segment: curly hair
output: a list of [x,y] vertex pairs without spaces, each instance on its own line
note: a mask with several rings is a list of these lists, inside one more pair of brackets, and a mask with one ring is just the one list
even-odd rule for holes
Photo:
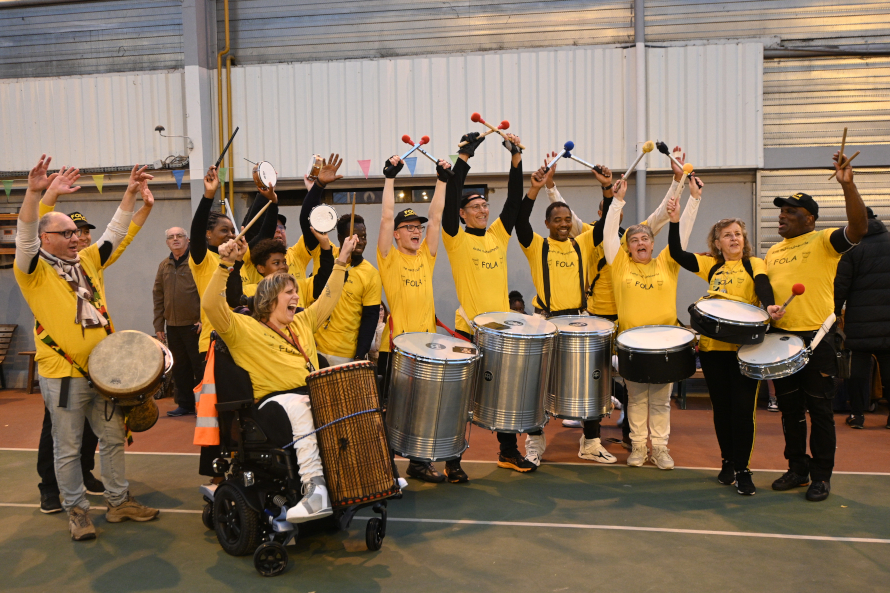
[[265,266],[269,258],[275,253],[287,255],[287,247],[282,241],[270,238],[261,240],[255,245],[250,254],[252,263],[256,266]]
[[711,255],[720,262],[724,262],[724,257],[722,252],[718,247],[716,242],[721,232],[725,229],[733,224],[738,224],[741,229],[744,242],[743,252],[742,256],[744,260],[751,257],[753,253],[753,249],[747,235],[746,226],[744,221],[738,218],[727,218],[720,220],[714,224],[709,232],[707,240],[708,247]]
[[283,272],[277,272],[266,277],[257,285],[256,292],[253,298],[251,309],[252,315],[255,319],[262,321],[267,321],[270,317],[277,305],[278,296],[290,285],[296,289],[297,285],[296,279],[293,275]]
[[[342,240],[348,238],[348,234],[350,225],[351,214],[343,214],[338,220],[336,224],[336,228],[338,239]],[[356,213],[354,220],[354,225],[365,224],[364,218]]]

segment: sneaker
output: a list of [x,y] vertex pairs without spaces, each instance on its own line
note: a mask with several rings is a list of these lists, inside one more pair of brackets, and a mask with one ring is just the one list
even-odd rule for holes
[[611,396],[611,401],[614,409],[620,410],[624,409],[622,404],[615,396]]
[[503,468],[512,469],[521,473],[533,472],[537,469],[538,465],[521,456],[518,451],[513,454],[506,455],[502,454],[499,454],[498,467]]
[[629,456],[626,462],[628,466],[640,467],[644,464],[648,457],[648,449],[645,443],[635,443]]
[[180,406],[175,409],[167,412],[167,417],[172,417],[195,416],[197,412],[193,409],[188,409]]
[[219,485],[212,482],[208,484],[202,484],[199,489],[202,496],[212,502],[215,498],[215,492]]
[[87,494],[96,495],[103,495],[105,491],[104,484],[93,476],[91,472],[84,475],[83,481]]
[[407,480],[401,477],[399,477],[398,479],[397,477],[397,482],[400,489],[404,490],[408,485],[408,484]]
[[411,461],[406,472],[408,476],[419,480],[431,483],[440,483],[445,481],[446,477],[437,472],[431,463],[427,462],[421,462]]
[[569,428],[579,428],[583,427],[583,423],[579,420],[571,419],[562,419],[562,426]]
[[96,530],[89,516],[88,512],[79,507],[74,507],[69,513],[69,530],[73,541],[82,541],[96,538]]
[[669,449],[665,446],[659,446],[653,445],[651,459],[659,469],[666,470],[672,470],[674,467],[674,461],[669,454]]
[[796,473],[789,469],[786,473],[772,483],[772,489],[778,491],[786,491],[798,487],[806,486],[810,483],[808,477]]
[[322,476],[311,477],[309,482],[303,484],[303,497],[298,504],[287,510],[286,519],[289,523],[300,523],[329,516],[333,514],[328,492],[326,486],[326,482]]
[[717,477],[718,483],[725,485],[731,485],[735,483],[736,479],[736,475],[732,461],[722,460],[722,468]]
[[617,458],[606,450],[601,443],[601,438],[587,439],[582,435],[580,441],[579,458],[590,460],[606,464],[611,464],[616,462]]
[[51,514],[63,511],[59,494],[51,494],[49,495],[41,495],[40,511],[45,514]]
[[451,483],[467,483],[469,480],[468,476],[462,468],[459,460],[446,462],[445,469],[444,471],[448,481]]
[[539,435],[527,435],[525,444],[526,454],[525,458],[539,467],[546,447],[546,438],[543,433]]
[[848,426],[855,429],[864,429],[864,415],[856,415],[852,414],[847,417],[845,421]]
[[131,520],[139,522],[149,521],[157,517],[160,511],[143,505],[127,492],[127,498],[123,502],[116,506],[111,505],[106,499],[107,510],[106,515],[106,520],[111,523],[124,522],[122,521]]
[[777,400],[773,398],[770,398],[768,402],[767,408],[769,412],[779,412],[779,409],[777,404]]
[[737,492],[741,495],[751,496],[756,494],[756,488],[752,479],[752,474],[750,470],[746,469],[735,473],[735,481],[737,485]]
[[806,495],[807,500],[816,502],[825,500],[830,494],[830,481],[816,481],[814,480],[807,490]]

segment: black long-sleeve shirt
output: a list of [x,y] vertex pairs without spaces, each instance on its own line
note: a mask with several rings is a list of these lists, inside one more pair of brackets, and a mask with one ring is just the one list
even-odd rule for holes
[[324,188],[316,181],[305,197],[302,205],[299,220],[305,246],[308,251],[313,251],[318,245],[318,240],[312,232],[309,217],[311,210],[320,203]]
[[[445,205],[443,213],[442,228],[450,236],[456,236],[460,228],[460,212],[465,180],[470,168],[469,164],[459,158],[452,169],[453,174],[446,185]],[[523,197],[523,174],[521,160],[516,167],[511,167],[509,174],[507,198],[499,217],[507,233],[512,234],[521,208]],[[484,235],[487,229],[476,229],[467,227],[465,231],[471,234]]]

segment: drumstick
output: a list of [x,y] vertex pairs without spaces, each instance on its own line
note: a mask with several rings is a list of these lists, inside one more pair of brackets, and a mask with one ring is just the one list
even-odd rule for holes
[[798,283],[792,286],[792,293],[789,297],[781,307],[779,311],[782,312],[795,297],[804,293],[805,291],[805,285]]
[[564,148],[550,161],[550,163],[545,166],[545,171],[549,171],[556,163],[559,160],[564,156],[571,158],[570,151],[574,148],[574,144],[572,141],[568,141],[564,144]]
[[[846,166],[850,164],[855,157],[859,155],[861,151],[856,151],[850,158],[845,160],[841,166],[841,169],[845,168]],[[837,174],[838,171],[835,171],[829,178],[829,180],[833,179]]]
[[[496,128],[490,124],[485,121],[478,112],[474,112],[471,116],[471,121],[478,123],[481,123],[492,130],[492,131],[500,134],[505,140],[509,140],[503,131]],[[518,144],[519,148],[524,150],[526,148],[523,144]]]
[[682,168],[683,165],[671,154],[666,144],[662,141],[657,141],[655,144],[659,151],[669,157],[674,164],[679,168]]
[[847,135],[848,128],[844,127],[843,135],[842,137],[842,141],[839,154],[844,156],[845,143]]
[[229,148],[235,136],[239,130],[239,127],[236,127],[218,159],[215,164],[215,167],[218,168]]
[[650,152],[655,149],[655,144],[651,141],[646,141],[642,147],[641,151],[634,162],[622,176],[621,179],[626,179],[635,169],[639,163],[642,159],[644,155]]
[[683,166],[683,173],[680,180],[676,191],[674,195],[673,200],[678,200],[682,192],[686,181],[688,176],[693,172],[694,168],[691,163],[685,163]]
[[832,312],[822,324],[820,328],[808,347],[811,353],[814,351],[836,320],[836,315]]
[[272,202],[268,201],[248,224],[242,230],[235,238],[236,241],[244,236],[244,235],[262,215]]
[[[509,128],[509,123],[507,120],[503,120],[499,125],[497,129],[490,129],[480,134],[477,138],[478,140],[487,136],[499,130],[505,130]],[[458,144],[459,148],[464,146],[470,143],[469,141],[463,141]]]
[[349,237],[353,237],[354,227],[355,209],[357,192],[353,192],[353,196],[350,223]]
[[408,134],[404,134],[401,138],[404,143],[412,145],[412,148],[399,158],[403,160],[409,156],[422,145],[429,142],[429,136],[423,136],[418,144],[414,142]]

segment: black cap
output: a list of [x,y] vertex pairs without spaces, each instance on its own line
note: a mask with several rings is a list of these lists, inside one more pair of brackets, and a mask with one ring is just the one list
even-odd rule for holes
[[419,221],[422,225],[428,222],[427,218],[420,216],[411,208],[407,208],[397,214],[394,220],[394,228],[398,229],[402,223],[413,221]]
[[88,222],[86,218],[82,214],[78,212],[73,212],[68,215],[72,220],[76,224],[77,228],[82,228],[95,229],[96,227]]
[[797,193],[787,198],[775,198],[773,203],[777,207],[788,206],[804,208],[818,220],[818,216],[819,206],[813,198],[807,194],[803,193]]
[[871,207],[866,207],[867,213],[867,218],[870,219],[877,219],[877,216]]
[[487,201],[487,199],[485,196],[478,194],[469,194],[471,195],[464,196],[461,201],[460,206],[461,208],[465,208],[468,203],[476,199],[481,199]]
[[278,220],[282,225],[286,227],[286,223],[287,221],[286,217],[282,214],[278,214],[277,216]]

